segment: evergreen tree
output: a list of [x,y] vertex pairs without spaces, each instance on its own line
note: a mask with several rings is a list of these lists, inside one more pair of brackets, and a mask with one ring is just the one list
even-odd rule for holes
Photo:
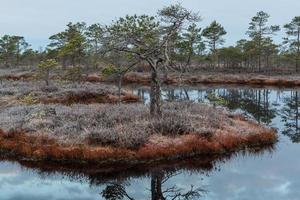
[[253,40],[256,47],[255,47],[258,52],[258,67],[260,72],[262,64],[262,60],[263,50],[264,48],[265,40],[269,40],[271,38],[268,36],[275,34],[278,30],[279,32],[280,28],[278,25],[274,25],[268,26],[268,21],[270,17],[270,15],[265,12],[261,11],[260,10],[252,19],[250,23],[250,25],[246,34]]
[[225,41],[223,38],[223,36],[227,34],[223,26],[215,21],[213,21],[209,26],[204,29],[202,34],[206,39],[206,41],[211,50],[213,56],[213,60],[214,64],[215,65],[217,53],[217,49],[218,45],[222,45]]
[[5,35],[4,36],[0,38],[0,58],[6,67],[14,66],[15,65],[19,65],[20,63],[21,54],[26,50],[29,45],[28,44],[25,40],[24,37],[19,36],[15,36]]
[[298,17],[294,17],[292,21],[284,26],[287,36],[288,37],[284,38],[284,43],[289,45],[289,50],[295,55],[296,71],[297,72],[299,71],[299,67],[300,51],[300,16],[296,16]]
[[103,41],[104,36],[105,32],[104,28],[99,24],[92,24],[92,25],[88,27],[86,32],[87,40],[89,48],[89,53],[92,64],[93,65],[97,67],[98,65],[98,61],[100,56],[100,52]]
[[51,43],[49,44],[49,48],[53,50],[56,50],[58,54],[57,56],[61,58],[63,62],[63,65],[65,65],[67,60],[72,66],[80,65],[82,64],[83,58],[84,58],[86,54],[87,44],[87,40],[85,36],[86,26],[86,24],[82,22],[83,23],[75,23],[77,24],[70,23],[67,25],[67,29],[63,32],[54,35],[50,37]]

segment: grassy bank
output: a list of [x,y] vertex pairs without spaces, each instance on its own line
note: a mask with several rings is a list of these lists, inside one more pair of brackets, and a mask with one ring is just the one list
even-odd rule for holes
[[147,106],[140,104],[133,104],[117,106],[96,104],[88,105],[74,105],[70,106],[56,105],[24,105],[2,108],[0,115],[1,120],[0,125],[2,129],[0,133],[0,147],[2,151],[18,157],[36,160],[50,160],[58,162],[71,162],[107,164],[112,163],[125,163],[129,164],[151,162],[157,162],[163,160],[171,160],[200,155],[220,155],[254,147],[273,145],[277,140],[277,135],[275,131],[238,115],[234,115],[223,109],[218,109],[205,105],[189,103],[177,103],[175,104],[165,104],[163,116],[161,120],[152,119],[147,113]]
[[[28,104],[58,104],[69,105],[78,103],[82,104],[101,103],[118,103],[118,88],[111,85],[107,85],[98,83],[93,83],[83,82],[79,83],[65,82],[55,82],[50,86],[46,86],[42,83],[38,81],[14,81],[4,80],[0,85],[0,106],[5,103],[17,105]],[[121,90],[121,102],[127,103],[138,102],[139,98],[124,90]]]
[[[253,74],[241,74],[207,73],[186,73],[182,74],[170,73],[167,77],[161,76],[161,80],[168,85],[175,85],[184,84],[188,85],[195,84],[233,84],[250,85],[267,86],[292,87],[296,86],[300,86],[300,80],[298,75],[275,75]],[[146,73],[132,73],[127,74],[124,79],[124,82],[129,83],[135,83],[149,85],[151,80],[150,79],[150,75]]]
[[[170,72],[166,77],[162,72],[160,78],[163,83],[169,85],[177,85],[184,84],[188,85],[199,84],[234,84],[247,85],[268,86],[289,87],[293,87],[300,86],[300,76],[297,74],[286,74],[258,73],[249,73],[215,72],[197,71],[192,73],[190,72],[182,73]],[[37,79],[36,72],[30,69],[0,69],[0,79],[2,82],[13,81],[27,81],[31,82]],[[125,75],[123,79],[123,83],[133,84],[131,83],[137,84],[150,85],[151,79],[149,72],[130,72]],[[114,78],[101,76],[99,70],[92,72],[82,75],[81,80],[82,82],[99,83],[110,83],[115,81]],[[58,75],[52,74],[50,78],[58,82],[64,80],[64,74]]]

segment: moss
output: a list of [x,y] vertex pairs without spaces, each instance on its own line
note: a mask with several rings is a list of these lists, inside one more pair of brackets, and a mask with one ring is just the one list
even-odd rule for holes
[[32,93],[28,93],[28,94],[23,96],[20,98],[19,99],[20,102],[26,104],[35,104],[39,102],[34,98],[35,94],[31,92]]

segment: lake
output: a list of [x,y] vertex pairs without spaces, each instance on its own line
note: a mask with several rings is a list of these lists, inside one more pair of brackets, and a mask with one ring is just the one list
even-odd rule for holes
[[[258,151],[254,153],[241,153],[214,160],[207,158],[197,158],[190,160],[173,163],[165,163],[161,166],[154,166],[136,169],[123,169],[123,166],[119,166],[119,170],[111,172],[109,170],[100,172],[82,169],[70,170],[64,168],[35,164],[30,164],[25,161],[17,162],[4,160],[0,162],[0,199],[19,200],[51,199],[64,200],[82,200],[123,199],[135,200],[150,199],[154,200],[163,199],[171,199],[238,200],[268,199],[277,200],[295,200],[300,198],[300,160],[298,156],[300,152],[299,110],[300,104],[300,90],[284,88],[262,88],[231,86],[209,86],[200,85],[185,87],[169,87],[163,88],[162,96],[165,101],[192,101],[212,104],[216,106],[223,106],[235,112],[242,113],[260,122],[277,129],[280,135],[278,144],[271,150]],[[133,86],[129,88],[135,94],[139,95],[145,104],[149,102],[149,88],[141,86]]]

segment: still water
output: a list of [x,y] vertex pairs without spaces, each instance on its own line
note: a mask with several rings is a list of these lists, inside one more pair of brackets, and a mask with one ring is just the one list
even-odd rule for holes
[[[239,112],[277,129],[280,134],[280,141],[273,150],[267,150],[253,154],[239,154],[205,164],[204,158],[198,158],[191,161],[182,161],[178,163],[167,163],[162,166],[156,166],[140,169],[126,169],[119,168],[119,171],[109,172],[88,172],[84,170],[73,171],[62,169],[53,170],[48,165],[38,166],[30,165],[25,162],[19,162],[1,161],[0,166],[0,199],[19,200],[53,199],[62,200],[85,200],[118,199],[140,200],[147,199],[179,199],[227,200],[252,200],[256,199],[269,200],[293,200],[300,199],[300,143],[299,118],[300,92],[295,89],[228,87],[222,86],[214,87],[197,86],[193,87],[164,88],[162,93],[164,101],[176,101],[187,100],[225,106],[232,111]],[[132,87],[133,92],[141,97],[146,104],[149,100],[149,88],[137,87]]]

